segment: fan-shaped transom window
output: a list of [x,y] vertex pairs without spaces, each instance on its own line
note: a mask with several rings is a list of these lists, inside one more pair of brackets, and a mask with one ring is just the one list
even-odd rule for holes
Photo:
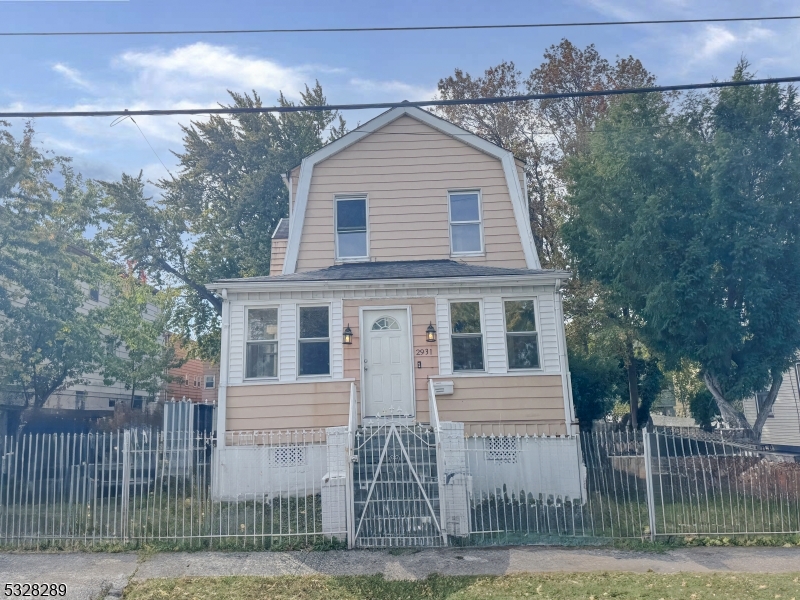
[[393,330],[401,330],[397,320],[390,316],[384,316],[377,319],[374,323],[372,327],[372,331]]

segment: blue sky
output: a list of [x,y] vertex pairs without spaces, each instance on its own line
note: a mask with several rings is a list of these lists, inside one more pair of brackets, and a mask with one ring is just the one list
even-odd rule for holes
[[[228,100],[226,89],[258,91],[266,103],[273,103],[280,90],[295,100],[304,83],[319,80],[331,103],[428,99],[435,93],[437,81],[458,67],[475,75],[503,60],[513,60],[525,74],[541,63],[544,49],[566,36],[581,47],[593,42],[605,57],[634,55],[665,84],[727,79],[740,56],[746,55],[760,76],[800,75],[800,21],[778,22],[523,30],[344,34],[35,38],[0,38],[0,110],[163,108],[212,106]],[[780,0],[757,2],[736,1],[699,3],[694,0],[563,0],[559,2],[497,0],[426,1],[410,0],[400,3],[354,0],[212,2],[208,0],[50,1],[0,1],[1,31],[272,28],[382,26],[688,18],[800,14],[796,2]],[[41,146],[74,158],[76,167],[86,176],[107,179],[142,169],[150,180],[167,175],[135,127],[127,121],[111,129],[111,118],[39,120],[35,124]],[[169,150],[181,151],[180,123],[189,123],[187,117],[144,117],[136,119],[159,155],[171,169],[176,162]],[[351,128],[375,113],[345,114]],[[19,136],[23,123],[16,119],[12,130]]]

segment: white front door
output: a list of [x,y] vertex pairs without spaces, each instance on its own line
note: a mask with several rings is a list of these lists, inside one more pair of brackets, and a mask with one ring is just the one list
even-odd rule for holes
[[405,309],[384,309],[363,311],[363,373],[364,417],[409,417],[414,415],[411,361],[411,340],[408,313]]

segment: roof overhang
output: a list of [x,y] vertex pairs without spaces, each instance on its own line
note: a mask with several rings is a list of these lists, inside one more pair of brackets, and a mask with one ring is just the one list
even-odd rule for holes
[[252,281],[242,280],[220,281],[205,285],[209,290],[218,291],[225,289],[230,293],[247,292],[253,293],[273,291],[337,290],[422,288],[427,287],[435,288],[447,286],[456,287],[531,285],[560,286],[573,275],[568,271],[550,271],[546,272],[518,275],[503,275],[460,277],[436,277],[393,279],[324,280],[318,281],[286,280],[276,277],[274,281],[266,280]]
[[428,112],[412,106],[404,106],[391,109],[303,159],[300,166],[300,171],[295,200],[295,209],[292,213],[287,249],[282,274],[293,274],[296,270],[305,215],[314,166],[342,151],[403,116],[408,116],[427,125],[500,161],[513,207],[514,215],[521,241],[527,268],[539,270],[541,266],[530,226],[527,196],[520,183],[516,168],[516,159],[512,153],[482,138]]

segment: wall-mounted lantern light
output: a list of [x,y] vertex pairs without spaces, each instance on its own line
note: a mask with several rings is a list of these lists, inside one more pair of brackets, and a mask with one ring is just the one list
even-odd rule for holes
[[343,344],[352,344],[352,339],[353,333],[349,325],[350,324],[348,324],[343,333]]
[[429,342],[435,342],[436,340],[436,331],[431,321],[426,331],[426,341]]

